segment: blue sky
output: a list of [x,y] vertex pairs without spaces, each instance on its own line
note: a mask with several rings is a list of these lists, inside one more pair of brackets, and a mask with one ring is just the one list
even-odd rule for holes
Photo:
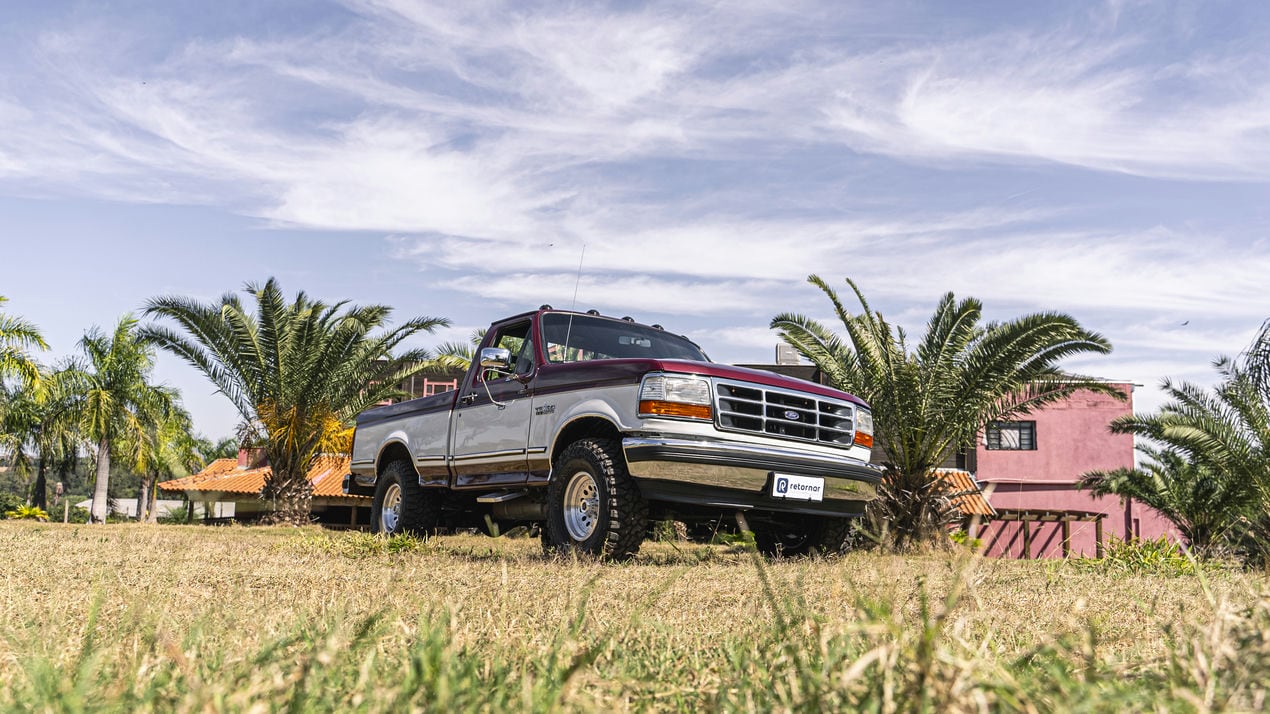
[[[836,283],[850,275],[887,316],[917,332],[944,291],[979,297],[994,320],[1045,309],[1067,311],[1114,342],[1114,355],[1070,364],[1084,373],[1139,382],[1138,409],[1157,407],[1161,377],[1211,382],[1211,359],[1240,351],[1270,312],[1270,189],[1270,4],[1257,2],[697,3],[431,3],[402,1],[133,2],[8,2],[0,10],[0,293],[11,298],[5,309],[39,323],[54,345],[49,360],[71,352],[86,326],[106,326],[158,294],[207,298],[276,275],[288,291],[393,305],[399,316],[449,316],[455,327],[422,343],[459,339],[490,320],[545,303],[568,307],[585,245],[577,306],[661,323],[692,336],[719,361],[770,361],[776,340],[766,324],[779,311],[829,318],[828,303],[803,279],[814,271]],[[195,372],[164,354],[158,377],[180,388],[200,430],[217,437],[231,432],[237,416]]]

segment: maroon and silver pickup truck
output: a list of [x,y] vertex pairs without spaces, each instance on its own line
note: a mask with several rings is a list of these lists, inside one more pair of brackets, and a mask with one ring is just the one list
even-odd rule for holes
[[825,386],[772,373],[712,363],[697,345],[658,326],[546,307],[492,324],[458,390],[368,410],[358,416],[346,492],[373,496],[373,528],[383,533],[430,532],[445,527],[482,527],[494,532],[518,524],[540,523],[545,550],[621,557],[637,552],[652,522],[673,519],[696,527],[734,517],[751,529],[761,550],[786,554],[843,549],[851,522],[875,495],[880,472],[869,464],[873,421],[868,405],[856,397]]

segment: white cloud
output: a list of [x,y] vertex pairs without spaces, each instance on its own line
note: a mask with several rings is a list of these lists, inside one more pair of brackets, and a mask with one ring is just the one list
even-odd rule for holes
[[462,277],[445,281],[443,287],[458,290],[507,304],[519,305],[531,310],[543,301],[560,308],[571,307],[576,283],[578,310],[594,308],[611,313],[615,312],[702,315],[758,310],[765,307],[764,293],[770,286],[761,281],[690,282],[666,280],[648,275],[614,276],[584,274],[579,282],[574,274],[535,273]]
[[763,326],[732,326],[716,328],[691,330],[686,334],[704,348],[713,359],[728,362],[770,362],[774,360],[776,346],[782,342],[775,331]]

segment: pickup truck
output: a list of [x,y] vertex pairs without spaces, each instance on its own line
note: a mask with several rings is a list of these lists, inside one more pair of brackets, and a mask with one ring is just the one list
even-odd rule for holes
[[698,530],[732,517],[753,533],[760,549],[773,554],[835,553],[845,548],[851,522],[875,495],[881,472],[869,464],[873,424],[868,405],[859,398],[826,386],[773,373],[713,363],[696,344],[657,325],[545,307],[493,323],[456,390],[366,410],[357,417],[346,493],[373,496],[372,527],[381,533],[428,533],[444,528],[478,527],[493,532],[520,524],[538,524],[547,553],[579,552],[615,559],[635,554],[655,521],[679,520]]

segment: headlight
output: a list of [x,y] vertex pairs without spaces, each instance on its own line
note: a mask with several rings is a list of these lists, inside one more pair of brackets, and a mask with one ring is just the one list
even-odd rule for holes
[[706,420],[712,419],[712,404],[710,384],[707,380],[693,377],[656,374],[645,377],[641,385],[639,400],[639,415],[644,416],[662,416],[681,417]]
[[856,430],[854,443],[868,448],[872,448],[874,442],[873,435],[874,426],[871,412],[857,407],[856,414]]

